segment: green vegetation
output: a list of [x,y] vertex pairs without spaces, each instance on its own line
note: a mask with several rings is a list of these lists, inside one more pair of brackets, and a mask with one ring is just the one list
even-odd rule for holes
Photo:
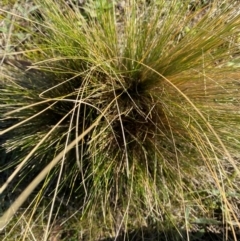
[[[181,239],[190,240],[190,231],[206,225],[221,227],[227,232],[233,232],[233,240],[237,240],[235,229],[240,226],[237,205],[240,193],[239,146],[240,139],[239,90],[240,72],[239,61],[240,16],[234,1],[216,1],[203,5],[199,4],[189,9],[189,1],[127,1],[122,8],[107,0],[91,1],[81,7],[64,1],[40,0],[24,16],[18,12],[12,13],[8,35],[14,41],[20,42],[20,49],[6,50],[2,56],[0,78],[0,129],[1,153],[7,154],[1,165],[1,172],[8,173],[8,179],[0,189],[1,196],[13,189],[19,196],[0,217],[0,227],[9,230],[3,240],[13,240],[13,236],[19,240],[96,240],[123,235],[121,239],[135,240],[130,234],[137,230],[153,230],[156,234],[153,240],[160,239],[160,233],[179,241],[181,237],[174,235],[172,230],[181,233],[184,229],[188,235]],[[18,41],[20,32],[28,36],[27,41]],[[5,17],[11,15],[7,10],[1,9]]]

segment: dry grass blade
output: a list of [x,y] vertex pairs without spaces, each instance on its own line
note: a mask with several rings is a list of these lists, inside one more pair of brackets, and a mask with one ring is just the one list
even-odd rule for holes
[[[1,162],[1,168],[6,174],[0,193],[4,196],[13,186],[17,186],[22,192],[0,217],[0,228],[8,229],[12,224],[6,225],[22,205],[33,210],[29,215],[28,226],[21,238],[34,237],[33,224],[35,217],[43,215],[43,210],[48,210],[42,222],[45,226],[44,241],[48,239],[52,223],[67,216],[66,223],[73,225],[73,233],[88,240],[98,240],[102,238],[125,238],[131,240],[131,234],[140,229],[154,230],[158,233],[175,230],[180,234],[185,230],[187,234],[181,238],[191,240],[191,231],[212,225],[219,230],[232,231],[233,240],[237,240],[236,227],[240,227],[237,205],[240,201],[239,140],[240,123],[239,106],[240,97],[239,86],[240,70],[237,63],[239,56],[240,16],[237,9],[239,3],[235,1],[194,1],[125,1],[125,6],[112,0],[89,1],[78,6],[71,1],[39,0],[37,11],[30,14],[28,24],[22,29],[29,32],[32,41],[22,45],[22,50],[4,55],[1,68],[0,125],[0,151],[10,160]],[[13,21],[27,21],[28,17],[15,12]],[[22,26],[12,23],[9,38]],[[62,225],[61,235],[67,239],[69,232]],[[29,68],[22,61],[32,62]],[[52,199],[47,205],[45,201],[48,196]],[[23,60],[17,61],[21,52]],[[5,9],[3,14],[10,14]],[[139,240],[144,240],[144,233]]]

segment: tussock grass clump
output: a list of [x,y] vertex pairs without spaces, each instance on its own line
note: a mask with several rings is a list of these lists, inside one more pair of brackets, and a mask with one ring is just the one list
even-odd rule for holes
[[[45,192],[52,196],[49,210],[47,231],[44,240],[46,240],[50,223],[58,217],[55,211],[59,199],[80,209],[76,217],[82,216],[79,225],[88,239],[113,236],[145,226],[165,230],[173,227],[191,230],[196,223],[218,222],[233,230],[239,222],[234,204],[239,193],[239,169],[237,156],[238,152],[240,121],[239,110],[239,86],[240,70],[228,63],[239,55],[239,34],[240,18],[233,3],[219,5],[217,1],[198,9],[190,10],[188,1],[153,1],[149,3],[128,0],[120,14],[115,5],[105,1],[91,2],[80,10],[73,5],[66,5],[63,1],[39,0],[39,20],[28,20],[36,31],[31,33],[32,42],[27,42],[23,53],[28,62],[3,61],[0,86],[1,92],[1,126],[5,126],[0,133],[4,140],[2,145],[6,152],[15,152],[14,157],[6,164],[17,167],[1,189],[2,194],[11,181],[27,187],[0,219],[0,228],[4,227],[12,216],[35,189],[35,208],[43,202]],[[31,215],[28,223],[31,227]]]

